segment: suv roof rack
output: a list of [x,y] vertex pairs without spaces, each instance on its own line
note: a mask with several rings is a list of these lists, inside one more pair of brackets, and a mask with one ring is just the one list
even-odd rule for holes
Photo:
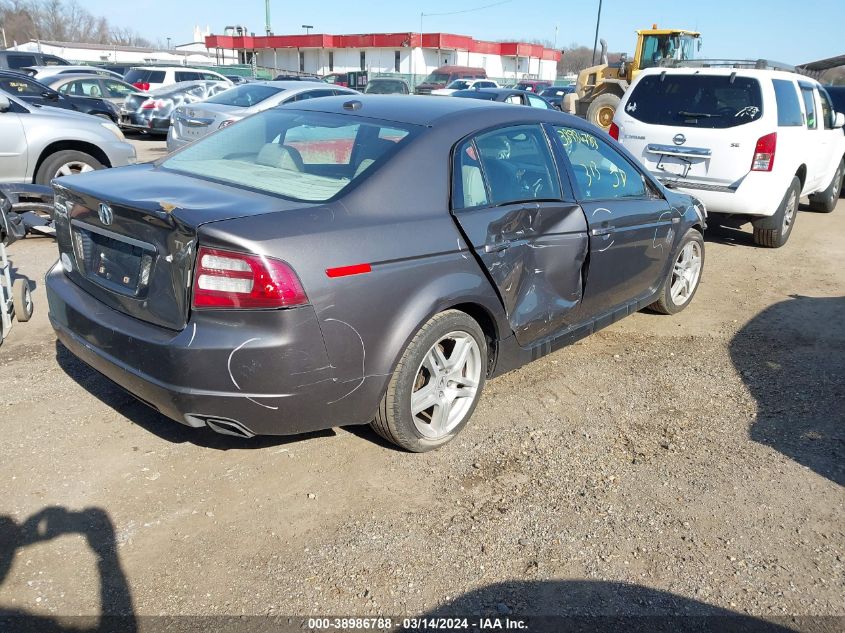
[[726,68],[749,69],[774,70],[792,72],[797,72],[795,66],[783,63],[765,59],[748,60],[734,59],[709,59],[687,60],[662,60],[658,65],[662,67],[677,68],[699,67],[706,68]]

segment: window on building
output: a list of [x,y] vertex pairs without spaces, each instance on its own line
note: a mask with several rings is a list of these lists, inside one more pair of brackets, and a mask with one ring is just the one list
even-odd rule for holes
[[394,69],[396,73],[400,72],[401,55],[399,50],[395,51],[394,60]]
[[305,68],[305,61],[304,52],[300,50],[299,55],[299,70],[300,72],[304,72]]
[[331,73],[334,69],[334,53],[333,51],[329,51],[328,56],[328,60],[329,70]]
[[361,50],[360,55],[360,70],[365,72],[366,68],[366,52]]

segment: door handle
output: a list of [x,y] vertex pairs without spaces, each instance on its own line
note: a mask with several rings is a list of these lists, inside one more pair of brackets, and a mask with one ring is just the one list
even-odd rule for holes
[[511,246],[511,240],[503,240],[492,243],[485,244],[484,249],[485,253],[492,253],[501,252],[507,249]]
[[594,228],[590,230],[590,236],[604,236],[608,235],[614,231],[614,227],[610,226],[605,227]]

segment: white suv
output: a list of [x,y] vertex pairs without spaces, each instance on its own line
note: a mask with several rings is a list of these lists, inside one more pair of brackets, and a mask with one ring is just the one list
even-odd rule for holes
[[131,84],[140,90],[144,92],[186,81],[219,81],[234,85],[228,78],[214,71],[196,69],[182,66],[168,67],[145,66],[131,68],[122,79],[127,83]]
[[734,67],[682,67],[644,69],[625,94],[616,113],[609,133],[622,143],[665,185],[695,195],[718,220],[736,227],[751,221],[757,245],[779,247],[786,243],[794,225],[800,196],[809,196],[812,209],[829,213],[834,209],[842,187],[845,155],[844,115],[834,112],[829,96],[818,82],[790,71]]

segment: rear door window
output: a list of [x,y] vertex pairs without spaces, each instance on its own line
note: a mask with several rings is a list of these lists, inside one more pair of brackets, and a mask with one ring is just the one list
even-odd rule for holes
[[626,113],[637,120],[650,124],[710,128],[728,128],[759,120],[763,112],[762,94],[759,82],[753,78],[725,75],[687,75],[662,73],[643,77],[632,91],[625,107]]
[[642,175],[627,159],[596,135],[570,127],[556,126],[556,131],[571,165],[582,199],[593,200],[646,197],[647,192]]
[[818,117],[815,104],[813,86],[805,84],[799,84],[806,115],[805,121],[807,129],[818,129]]
[[549,109],[549,106],[546,101],[538,97],[531,95],[526,95],[530,106],[537,108],[545,109]]
[[773,79],[773,84],[776,98],[778,121],[778,126],[803,126],[803,118],[796,88],[794,82],[788,80],[778,79]]
[[202,75],[198,72],[188,71],[177,71],[175,74],[176,82],[193,81],[197,81],[202,79]]

